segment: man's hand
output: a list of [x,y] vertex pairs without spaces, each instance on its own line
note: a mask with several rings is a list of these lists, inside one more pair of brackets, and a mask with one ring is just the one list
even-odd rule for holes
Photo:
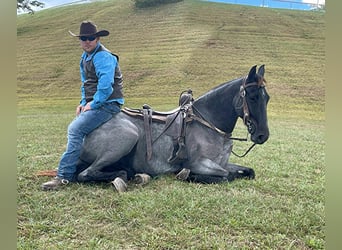
[[78,116],[82,111],[83,107],[84,106],[81,105],[77,106],[76,111],[76,116]]
[[85,112],[89,110],[91,110],[90,102],[89,102],[84,106],[81,105],[77,106],[76,111],[76,116],[78,116],[81,112]]
[[87,112],[85,111],[91,110],[90,102],[89,102],[83,107],[82,112]]

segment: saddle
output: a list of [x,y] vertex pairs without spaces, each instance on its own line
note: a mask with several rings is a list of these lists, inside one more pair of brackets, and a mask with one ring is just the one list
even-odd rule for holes
[[127,114],[131,116],[136,117],[142,119],[145,117],[144,112],[148,111],[148,114],[152,120],[153,121],[161,123],[165,123],[168,116],[178,112],[180,108],[180,107],[170,111],[165,111],[167,112],[153,110],[148,104],[144,104],[142,108],[143,109],[134,109],[126,107],[123,108],[122,111]]
[[[173,145],[173,149],[169,158],[168,162],[172,164],[180,164],[188,159],[185,143],[186,121],[187,113],[191,108],[192,103],[194,99],[193,98],[191,90],[187,90],[182,92],[179,99],[179,105],[176,109],[169,111],[165,112],[157,111],[153,110],[147,103],[143,105],[142,109],[133,109],[125,107],[121,110],[128,115],[142,119],[144,122],[144,127],[146,136],[147,156],[147,160],[150,160],[152,156],[152,144],[164,133],[172,138]],[[165,123],[163,131],[157,138],[152,141],[152,126],[151,128],[152,121],[160,123]]]

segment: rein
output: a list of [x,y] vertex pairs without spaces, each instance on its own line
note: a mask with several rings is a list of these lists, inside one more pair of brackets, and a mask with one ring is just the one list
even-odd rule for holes
[[177,113],[172,120],[167,126],[165,126],[161,133],[152,141],[152,145],[153,144],[167,131],[175,120],[182,110],[180,109],[175,113]]
[[250,146],[246,152],[244,154],[240,155],[239,155],[232,150],[232,153],[236,156],[240,158],[242,158],[246,156],[252,149],[256,144],[257,143],[253,143],[252,146]]
[[[192,107],[192,108],[197,111],[200,116],[196,116],[196,115],[192,113],[191,116],[192,120],[195,120],[208,127],[214,130],[220,134],[228,138],[228,139],[240,141],[247,141],[247,135],[246,138],[241,138],[231,137],[232,134],[231,133],[227,133],[219,129],[215,126],[209,122],[204,119],[203,116],[193,104]],[[240,158],[245,157],[253,148],[256,144],[257,143],[253,143],[253,145],[249,147],[247,151],[244,154],[240,155],[239,155],[232,150],[232,153],[236,156]]]
[[192,105],[192,109],[196,111],[199,115],[200,116],[195,115],[191,110],[190,114],[187,115],[188,120],[187,121],[195,120],[208,127],[212,129],[223,136],[231,139],[231,133],[227,133],[221,130],[205,119],[201,113],[199,111],[194,105]]

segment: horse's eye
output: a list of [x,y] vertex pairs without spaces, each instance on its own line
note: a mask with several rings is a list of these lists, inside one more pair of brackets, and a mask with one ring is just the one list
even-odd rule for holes
[[252,95],[250,98],[251,101],[253,102],[257,102],[259,98],[259,95]]
[[260,90],[263,97],[266,97],[266,93],[264,88],[260,88],[262,89]]
[[257,102],[259,98],[259,94],[258,91],[253,91],[249,93],[248,94],[248,98],[251,100],[249,101],[256,102]]
[[262,89],[261,87],[261,91],[260,89],[262,97],[268,101],[269,100],[269,96],[263,87]]

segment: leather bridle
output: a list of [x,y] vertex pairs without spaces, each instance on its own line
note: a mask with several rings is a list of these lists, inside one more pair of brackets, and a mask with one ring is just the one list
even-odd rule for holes
[[[265,87],[265,84],[263,84],[267,81],[262,77],[260,78],[258,82],[254,82],[252,83],[246,84],[247,79],[247,75],[244,79],[242,84],[240,88],[240,97],[242,98],[243,118],[242,116],[243,122],[247,128],[249,134],[252,134],[254,129],[255,129],[253,124],[250,118],[250,114],[247,101],[246,98],[246,90],[247,88],[252,86]],[[257,143],[253,143],[244,154],[240,155],[236,154],[232,149],[232,153],[236,156],[240,158],[241,158],[247,155],[252,149],[256,144]],[[230,139],[235,139],[247,141],[247,139],[232,138]]]
[[265,87],[264,81],[265,82],[266,82],[264,78],[262,77],[260,78],[258,82],[255,82],[246,84],[247,79],[247,75],[244,79],[242,84],[240,88],[240,96],[242,99],[243,112],[243,116],[242,118],[244,123],[247,127],[250,133],[251,126],[251,122],[249,118],[250,116],[250,114],[246,98],[246,89],[253,86],[264,87]]

